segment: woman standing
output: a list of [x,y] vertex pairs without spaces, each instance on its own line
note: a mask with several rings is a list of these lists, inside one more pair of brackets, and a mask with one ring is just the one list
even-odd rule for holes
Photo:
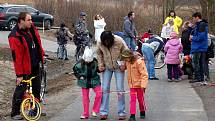
[[101,35],[101,42],[98,43],[98,48],[97,53],[98,57],[98,63],[100,72],[102,72],[102,90],[103,94],[102,97],[102,101],[100,111],[100,118],[101,120],[105,120],[108,118],[109,110],[109,91],[110,93],[111,79],[114,72],[115,77],[116,89],[118,93],[118,112],[119,120],[123,120],[126,118],[125,105],[125,97],[123,93],[119,93],[124,91],[124,78],[125,72],[123,68],[124,66],[119,63],[117,63],[122,52],[126,49],[128,49],[122,38],[116,35],[113,35],[111,31],[103,31]]
[[98,42],[100,42],[100,37],[102,32],[103,32],[106,25],[104,18],[99,14],[97,14],[96,16],[95,14],[94,20],[95,34],[95,40],[98,45]]
[[181,27],[182,23],[182,19],[180,17],[176,16],[176,14],[174,10],[171,10],[169,13],[168,17],[165,19],[164,25],[168,25],[166,24],[169,23],[170,19],[173,19],[174,24],[174,28],[178,29],[174,31],[178,34],[179,34],[179,28]]

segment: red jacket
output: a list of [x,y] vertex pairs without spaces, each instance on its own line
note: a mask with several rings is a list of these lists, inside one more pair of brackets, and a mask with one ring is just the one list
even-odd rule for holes
[[[27,42],[24,37],[24,36],[19,33],[20,31],[20,30],[17,25],[11,32],[8,37],[10,47],[12,52],[12,56],[14,64],[15,72],[17,77],[20,77],[24,75],[28,75],[31,74],[31,63],[30,54]],[[35,37],[36,37],[37,43],[38,46],[39,44],[39,52],[40,60],[44,61],[44,56],[43,58],[44,52],[44,51],[41,44],[41,40],[38,31],[35,26],[31,25],[33,26],[29,29],[33,32],[30,33],[35,35],[31,35]]]

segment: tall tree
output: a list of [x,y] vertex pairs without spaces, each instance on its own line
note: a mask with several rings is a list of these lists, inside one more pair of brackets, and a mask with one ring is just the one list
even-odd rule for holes
[[206,18],[207,19],[209,23],[209,27],[210,31],[214,33],[215,35],[215,1],[213,0],[199,0],[202,8],[202,12],[203,18]]

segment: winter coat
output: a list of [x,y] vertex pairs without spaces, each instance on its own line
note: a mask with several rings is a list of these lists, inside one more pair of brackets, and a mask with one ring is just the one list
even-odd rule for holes
[[180,64],[180,60],[179,57],[180,51],[181,53],[183,48],[179,40],[175,38],[176,39],[172,39],[168,40],[164,48],[164,51],[167,53],[165,59],[165,63],[168,64]]
[[88,35],[89,33],[89,32],[87,28],[87,24],[85,20],[83,20],[79,19],[75,24],[75,30],[76,34],[81,35],[79,34],[84,35]]
[[123,30],[125,36],[127,37],[134,38],[135,38],[137,34],[135,26],[134,21],[128,20],[130,19],[126,16],[124,19],[124,21],[125,19],[123,28],[124,32]]
[[143,58],[138,58],[132,65],[130,62],[126,62],[126,66],[128,73],[127,71],[128,77],[128,84],[130,88],[146,88],[148,83],[148,75],[144,60]]
[[71,37],[72,39],[72,35],[67,27],[63,27],[59,29],[56,34],[57,42],[59,45],[67,44],[67,43],[70,39]]
[[167,24],[171,18],[172,19],[174,20],[174,27],[176,31],[175,31],[178,35],[179,33],[179,29],[182,24],[182,22],[183,22],[181,18],[177,16],[173,17],[172,16],[168,16],[165,20],[164,24]]
[[[32,70],[32,59],[31,54],[27,40],[25,39],[25,35],[23,35],[28,33],[23,33],[21,29],[19,29],[18,25],[14,27],[14,28],[11,32],[8,37],[10,48],[11,48],[13,61],[16,75],[18,77],[22,77],[25,75],[30,75]],[[44,51],[42,47],[41,41],[38,30],[36,28],[33,24],[29,30],[31,34],[33,40],[37,49],[38,49],[39,58],[38,59],[43,62],[44,60],[44,56],[43,58],[44,52]]]
[[161,34],[161,37],[166,39],[169,38],[170,38],[170,36],[171,32],[176,32],[178,34],[179,33],[177,27],[173,26],[175,25],[171,26],[168,24],[165,26],[163,26]]
[[[96,59],[94,57],[94,60],[88,64],[85,63],[84,60],[82,60],[76,63],[73,68],[74,74],[76,77],[78,81],[77,83],[78,85],[79,86],[83,88],[93,88],[97,86],[101,85],[100,78],[100,76],[98,74],[98,63]],[[80,78],[82,77],[83,79]]]
[[183,47],[183,51],[184,55],[190,55],[191,47],[191,41],[189,39],[191,34],[192,28],[188,28],[182,31],[181,42]]
[[128,48],[126,44],[122,38],[116,35],[114,35],[114,45],[109,49],[103,45],[99,42],[97,51],[99,67],[105,67],[107,69],[111,69],[115,70],[119,69],[118,65],[117,64],[117,60],[119,60],[120,55],[125,49],[129,49]]
[[103,18],[99,20],[94,20],[95,34],[95,41],[100,42],[100,37],[102,32],[103,32],[106,25],[105,20],[104,22],[104,18]]
[[197,22],[195,27],[194,28],[192,32],[192,37],[193,35],[192,39],[191,46],[191,53],[202,52],[207,52],[208,44],[208,26],[207,22],[203,21],[199,21],[201,22]]

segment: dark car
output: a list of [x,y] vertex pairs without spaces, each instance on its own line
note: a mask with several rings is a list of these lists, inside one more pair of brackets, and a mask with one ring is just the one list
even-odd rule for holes
[[49,14],[43,13],[36,9],[27,5],[23,5],[5,4],[1,4],[0,7],[0,26],[1,28],[5,27],[9,29],[10,30],[17,24],[18,16],[20,12],[29,12],[31,14],[32,18],[32,20],[35,26],[43,27],[43,25],[45,29],[50,29],[53,24],[54,20],[53,16]]

